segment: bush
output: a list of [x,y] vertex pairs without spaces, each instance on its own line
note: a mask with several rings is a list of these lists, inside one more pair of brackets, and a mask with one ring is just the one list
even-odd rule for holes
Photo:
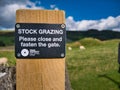
[[93,38],[86,38],[81,40],[80,39],[80,43],[84,46],[98,46],[102,44],[102,43],[99,39]]
[[5,46],[5,43],[2,41],[0,41],[0,46]]

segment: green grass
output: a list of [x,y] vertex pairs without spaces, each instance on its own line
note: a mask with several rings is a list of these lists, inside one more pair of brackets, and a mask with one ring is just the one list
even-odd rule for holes
[[0,31],[0,42],[4,43],[6,45],[4,46],[14,45],[14,38],[15,40],[14,35],[14,31]]
[[4,57],[8,58],[8,63],[11,67],[12,66],[16,65],[16,59],[14,55],[14,51],[0,51],[0,57]]
[[[71,51],[67,50],[66,61],[70,79],[73,90],[120,90],[119,88],[120,82],[120,75],[118,72],[118,64],[117,60],[118,56],[118,44],[120,40],[114,39],[116,40],[112,40],[102,41],[96,39],[90,38],[85,38],[81,40],[75,42],[67,43],[67,47],[70,46],[72,47],[72,49]],[[15,65],[16,63],[15,57],[14,56],[14,52],[12,51],[0,51],[0,57],[7,57],[9,60],[9,64],[11,65]],[[79,49],[79,45],[81,45],[85,46],[86,49],[85,50],[81,50]]]
[[12,36],[7,36],[9,37],[3,36],[1,36],[0,38],[0,42],[1,40],[6,46],[13,45],[14,41],[14,37]]
[[[73,90],[120,90],[118,87],[119,87],[120,83],[120,75],[118,72],[118,64],[117,60],[118,48],[118,43],[120,40],[114,40],[104,41],[100,41],[95,39],[89,38],[87,38],[83,40],[80,40],[81,45],[83,45],[87,48],[84,50],[79,50],[79,47],[77,46],[75,47],[74,45],[71,51],[67,50],[67,65],[69,73],[69,75]],[[71,46],[71,43],[70,43],[66,46]],[[73,46],[73,43],[72,44]]]

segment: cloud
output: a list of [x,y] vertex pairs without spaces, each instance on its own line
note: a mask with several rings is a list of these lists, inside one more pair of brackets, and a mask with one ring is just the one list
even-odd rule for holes
[[56,7],[56,5],[50,5],[51,10],[52,9]]
[[120,16],[115,17],[109,16],[109,17],[105,19],[95,20],[87,20],[75,21],[73,17],[71,16],[69,16],[66,20],[67,30],[82,30],[80,31],[91,29],[106,30],[120,31]]
[[[0,0],[0,29],[10,29],[12,28],[13,30],[15,23],[15,13],[17,9],[30,9],[28,8],[37,9],[45,9],[42,5],[41,7],[41,2],[40,0],[33,2],[29,0]],[[67,30],[83,30],[94,29],[103,30],[107,29],[111,30],[118,31],[120,30],[120,16],[114,17],[110,16],[107,18],[102,19],[98,20],[87,20],[75,21],[73,17],[74,16],[70,16],[66,18],[66,22]],[[50,9],[55,10],[59,10],[59,9],[55,4],[51,4],[53,5],[50,5]]]
[[39,5],[41,4],[41,1],[36,1],[35,3]]
[[50,8],[54,10],[59,10],[59,9],[55,4],[51,4],[53,5],[50,5]]
[[17,0],[19,1],[13,0],[1,0],[0,3],[0,25],[1,29],[7,28],[5,29],[14,28],[15,22],[15,13],[17,9],[30,9],[28,8],[37,9],[44,9],[44,7],[40,6],[39,7],[35,5],[37,4],[41,4],[41,2],[40,1],[36,1],[35,3],[28,0]]

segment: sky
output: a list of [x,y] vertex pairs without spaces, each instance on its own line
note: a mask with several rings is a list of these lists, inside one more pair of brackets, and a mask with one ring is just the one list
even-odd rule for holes
[[107,30],[120,31],[120,0],[0,0],[0,30],[14,30],[15,20],[15,13],[17,9],[41,9],[58,10],[64,10],[66,14],[66,22],[67,30],[71,30],[76,31],[76,30],[85,31],[90,29]]

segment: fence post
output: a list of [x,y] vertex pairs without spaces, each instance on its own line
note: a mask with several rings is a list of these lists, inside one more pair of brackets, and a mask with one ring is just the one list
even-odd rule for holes
[[[17,87],[16,85],[17,90],[65,90],[65,58],[50,58],[30,59],[18,59],[17,57],[17,75],[16,77],[17,81],[16,80]],[[54,24],[58,24],[65,23],[65,16],[63,11],[57,10],[33,10],[19,9],[21,10],[17,10],[16,15],[16,23],[43,23]]]

